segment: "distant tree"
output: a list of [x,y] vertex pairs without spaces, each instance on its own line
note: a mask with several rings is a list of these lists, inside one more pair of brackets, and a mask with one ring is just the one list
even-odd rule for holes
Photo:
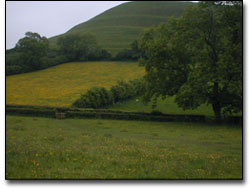
[[94,35],[87,33],[83,33],[85,34],[70,34],[62,37],[58,39],[59,52],[66,57],[68,61],[83,61],[88,60],[95,59],[100,49],[97,43],[96,39]]
[[131,49],[125,49],[120,51],[116,54],[115,59],[115,60],[128,61],[133,60],[133,53]]
[[221,2],[218,1],[214,2],[200,2],[198,6],[187,9],[182,17],[170,19],[168,23],[161,25],[156,28],[152,28],[145,31],[139,43],[141,54],[140,64],[146,67],[146,92],[144,99],[148,102],[151,98],[171,96],[175,95],[177,104],[184,109],[192,109],[196,108],[202,104],[211,104],[217,121],[220,121],[222,111],[231,113],[241,111],[242,107],[242,32],[242,2]]
[[118,52],[116,56],[115,55],[115,60],[124,60],[122,61],[126,60],[124,61],[129,60],[127,61],[132,60],[138,60],[140,53],[138,45],[138,41],[137,40],[133,41],[130,45],[130,48],[128,49],[124,49]]
[[138,44],[138,40],[134,40],[130,45],[132,52],[132,57],[133,59],[138,60],[138,59],[140,55],[140,50]]
[[28,71],[40,69],[42,65],[43,59],[45,57],[48,50],[49,43],[46,37],[42,37],[37,33],[27,32],[25,35],[25,37],[19,40],[15,47],[17,52],[19,53],[19,57],[18,64],[23,67],[24,70],[25,68],[25,72]]
[[107,50],[102,49],[101,48],[99,52],[100,54],[98,59],[101,60],[109,60],[113,57],[112,56]]

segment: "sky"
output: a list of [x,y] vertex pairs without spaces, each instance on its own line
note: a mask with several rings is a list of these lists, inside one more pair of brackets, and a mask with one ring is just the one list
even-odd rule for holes
[[64,33],[76,25],[86,21],[107,10],[118,5],[128,1],[43,1],[45,2],[37,1],[6,1],[6,48],[9,49],[14,47],[18,40],[24,37],[27,31],[36,32],[43,36],[47,37],[47,38]]

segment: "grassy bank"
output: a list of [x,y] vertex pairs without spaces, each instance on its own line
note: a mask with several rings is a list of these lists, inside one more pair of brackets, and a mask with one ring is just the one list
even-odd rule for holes
[[223,125],[192,123],[173,123],[145,122],[133,121],[73,119],[58,120],[54,119],[11,116],[7,116],[6,133],[6,179],[74,179],[212,179],[238,179],[242,178],[242,129],[239,127]]

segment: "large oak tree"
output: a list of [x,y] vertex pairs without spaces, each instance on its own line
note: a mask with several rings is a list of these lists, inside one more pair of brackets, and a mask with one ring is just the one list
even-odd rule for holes
[[243,82],[242,68],[243,64],[242,59],[242,2],[233,1],[225,2],[215,1],[217,2],[200,2],[197,6],[189,7],[181,17],[169,19],[168,23],[163,24],[155,28],[150,28],[144,32],[139,42],[141,53],[140,64],[146,67],[146,74],[145,76],[147,83],[144,99],[148,101],[153,98],[172,96],[176,96],[176,101],[178,105],[184,109],[192,109],[196,108],[202,104],[211,104],[217,121],[220,121],[222,112],[226,113],[239,112],[242,108],[242,88]]

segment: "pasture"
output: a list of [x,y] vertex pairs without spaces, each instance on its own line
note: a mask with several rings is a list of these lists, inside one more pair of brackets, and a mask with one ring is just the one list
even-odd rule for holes
[[188,123],[127,121],[92,119],[70,119],[60,120],[48,118],[6,116],[6,178],[9,179],[242,179],[242,127],[224,125],[193,123]]
[[27,105],[53,106],[58,107],[70,106],[75,100],[79,98],[81,94],[85,92],[92,87],[104,87],[108,89],[112,86],[116,84],[118,80],[124,80],[126,81],[142,77],[144,73],[144,68],[138,66],[138,63],[120,62],[75,62],[73,63],[67,63],[39,71],[17,75],[9,76],[6,77],[6,104]]
[[[213,116],[214,114],[213,110],[211,105],[207,105],[203,104],[199,107],[197,109],[183,110],[182,108],[178,107],[176,103],[174,101],[175,97],[168,97],[165,99],[158,98],[157,103],[157,107],[153,109],[152,106],[152,102],[147,103],[149,104],[144,104],[141,97],[136,97],[123,102],[122,102],[118,104],[115,104],[109,107],[108,108],[108,109],[115,110],[120,110],[132,112],[147,112],[158,111],[167,114],[187,114],[185,115],[193,114],[198,115]],[[138,99],[138,101],[135,100]]]

